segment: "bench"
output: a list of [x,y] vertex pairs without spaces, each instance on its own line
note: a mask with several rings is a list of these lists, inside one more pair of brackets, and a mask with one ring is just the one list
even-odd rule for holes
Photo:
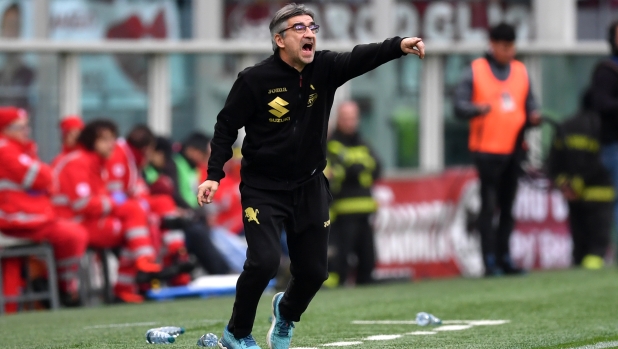
[[[55,262],[53,254],[53,248],[48,243],[35,243],[29,240],[25,239],[10,237],[0,233],[0,316],[4,313],[6,303],[17,303],[18,305],[39,300],[49,300],[51,309],[59,309],[59,298],[57,286],[57,278]],[[35,292],[28,281],[26,288],[22,294],[15,296],[5,296],[3,290],[3,283],[2,260],[10,258],[24,258],[37,255],[45,263],[48,271],[48,287],[47,291]],[[26,280],[29,280],[28,268],[25,268],[26,274]]]

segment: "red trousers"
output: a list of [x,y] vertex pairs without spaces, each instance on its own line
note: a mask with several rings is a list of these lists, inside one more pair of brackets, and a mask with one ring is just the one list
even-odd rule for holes
[[135,291],[135,275],[137,271],[134,264],[135,260],[140,257],[148,257],[154,260],[156,256],[155,249],[153,248],[152,239],[148,226],[148,220],[146,211],[137,200],[129,200],[115,208],[110,216],[97,219],[84,220],[83,225],[88,229],[89,243],[90,246],[100,248],[113,248],[122,247],[119,263],[118,280],[114,290],[119,291]]
[[[163,249],[163,264],[167,266],[171,265],[181,260],[187,261],[189,257],[186,251],[185,244],[185,236],[183,230],[159,230],[161,220],[167,218],[174,218],[178,217],[178,211],[175,203],[170,195],[160,194],[158,195],[150,195],[146,197],[147,202],[150,210],[152,221],[156,224],[151,228],[156,231],[159,237],[156,242],[157,246],[162,245]],[[191,280],[190,274],[181,274],[171,281],[171,285],[187,285]]]
[[[45,225],[39,229],[35,230],[3,229],[2,233],[6,235],[29,240],[36,242],[48,242],[53,247],[57,270],[59,283],[59,287],[62,292],[77,292],[78,284],[78,272],[79,262],[86,249],[88,241],[88,235],[86,230],[80,225],[69,221],[61,220],[56,220]],[[21,282],[20,280],[4,280],[5,291],[15,295],[15,289],[19,289]]]

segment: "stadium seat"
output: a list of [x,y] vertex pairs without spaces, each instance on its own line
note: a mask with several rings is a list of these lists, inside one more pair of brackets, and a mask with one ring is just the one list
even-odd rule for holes
[[[10,303],[22,304],[28,302],[40,300],[48,300],[52,309],[59,309],[59,298],[57,286],[57,279],[56,268],[53,253],[53,248],[48,244],[42,244],[34,243],[29,240],[9,237],[0,233],[0,315],[4,313],[5,309],[5,304]],[[47,291],[39,292],[32,290],[30,283],[27,283],[26,289],[22,291],[22,294],[15,296],[5,296],[3,291],[2,268],[1,260],[11,258],[27,258],[25,257],[37,256],[46,264],[48,275],[48,287]],[[28,268],[25,268],[26,272],[26,279],[29,279]]]

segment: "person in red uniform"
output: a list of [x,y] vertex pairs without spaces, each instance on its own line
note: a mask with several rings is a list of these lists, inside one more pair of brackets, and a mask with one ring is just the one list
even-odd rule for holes
[[109,120],[96,120],[87,124],[78,137],[77,144],[78,149],[60,157],[53,168],[55,193],[53,200],[59,216],[72,219],[87,228],[90,246],[101,248],[109,248],[122,247],[118,277],[114,290],[116,297],[121,301],[135,303],[143,301],[143,297],[137,293],[135,280],[136,274],[141,273],[146,275],[161,272],[161,266],[155,262],[156,253],[148,227],[147,213],[137,200],[131,199],[118,200],[107,191],[105,179],[105,163],[114,150],[117,134],[116,125]]
[[64,118],[59,124],[60,129],[62,134],[62,154],[69,153],[77,148],[77,140],[79,135],[85,126],[83,120],[79,116],[75,115],[71,115]]
[[87,243],[87,233],[82,226],[56,216],[49,195],[52,184],[52,172],[50,167],[38,159],[36,153],[36,144],[30,139],[28,118],[25,110],[12,107],[2,107],[0,111],[0,177],[0,231],[6,235],[41,242],[46,241],[53,246],[59,280],[59,287],[64,304],[73,305],[78,303],[78,287],[77,274],[79,262],[86,249]]
[[[108,190],[116,197],[126,197],[139,200],[142,205],[150,213],[151,229],[160,237],[164,250],[164,266],[177,265],[180,271],[187,271],[193,268],[189,262],[185,246],[185,237],[184,233],[177,224],[168,225],[164,222],[173,222],[179,218],[178,210],[171,195],[158,194],[152,195],[141,173],[155,147],[156,138],[147,125],[136,125],[129,133],[125,139],[117,139],[113,152],[106,166],[109,177],[107,183]],[[183,285],[190,282],[190,274],[184,273],[170,281],[175,285]],[[160,229],[161,225],[165,229]]]

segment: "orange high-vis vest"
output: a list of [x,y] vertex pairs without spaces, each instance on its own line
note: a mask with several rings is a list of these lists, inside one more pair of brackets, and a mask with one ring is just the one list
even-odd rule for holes
[[488,61],[484,58],[478,58],[472,62],[473,86],[472,103],[479,105],[490,105],[491,109],[486,115],[473,118],[470,122],[469,151],[495,154],[511,154],[515,150],[517,139],[526,121],[526,100],[529,90],[529,78],[524,64],[515,60],[511,62],[509,77],[504,81],[498,80],[492,72]]

